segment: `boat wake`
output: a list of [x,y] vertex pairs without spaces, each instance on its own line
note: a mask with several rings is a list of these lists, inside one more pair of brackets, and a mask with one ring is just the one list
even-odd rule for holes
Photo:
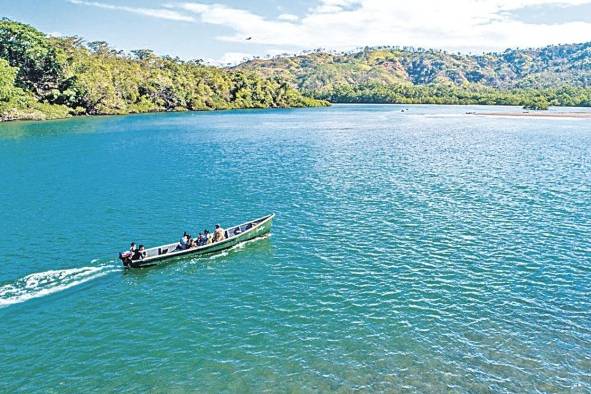
[[5,284],[0,286],[0,308],[38,298],[63,291],[106,275],[112,272],[118,271],[121,269],[113,265],[101,265],[99,266],[92,266],[59,270],[52,270],[31,274],[17,280],[12,283]]
[[[120,266],[113,263],[100,265],[58,270],[52,270],[36,273],[32,273],[13,282],[0,285],[0,309],[11,305],[25,302],[35,298],[39,298],[60,292],[88,282],[104,276],[110,273],[123,270]],[[211,259],[227,256],[230,252],[243,249],[246,245],[269,237],[269,234],[235,245],[229,249],[209,257]],[[97,261],[93,260],[91,264]]]
[[272,235],[269,233],[243,242],[237,244],[228,249],[218,252],[208,257],[211,260],[227,256],[231,253],[240,250],[244,249],[247,245],[268,238]]

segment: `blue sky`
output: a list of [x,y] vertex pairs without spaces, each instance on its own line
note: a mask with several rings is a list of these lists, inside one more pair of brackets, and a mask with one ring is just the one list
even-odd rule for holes
[[318,48],[347,50],[368,45],[406,45],[469,52],[478,52],[515,47],[541,46],[558,43],[591,41],[591,0],[456,0],[452,1],[420,0],[405,1],[391,0],[253,0],[249,1],[227,0],[199,1],[149,0],[0,0],[1,16],[31,24],[47,33],[62,35],[78,35],[88,41],[105,40],[116,48],[125,50],[149,48],[159,53],[190,59],[199,58],[218,63],[236,62],[245,57],[291,53]]

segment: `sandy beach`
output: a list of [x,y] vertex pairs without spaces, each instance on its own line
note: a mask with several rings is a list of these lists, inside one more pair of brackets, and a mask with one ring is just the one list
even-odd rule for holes
[[591,112],[540,112],[536,111],[534,112],[466,112],[471,115],[486,116],[498,116],[521,117],[532,117],[555,118],[576,118],[591,119]]

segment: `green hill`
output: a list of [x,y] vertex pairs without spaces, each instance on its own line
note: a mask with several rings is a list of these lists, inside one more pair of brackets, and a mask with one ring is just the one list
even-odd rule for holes
[[224,69],[205,65],[198,61],[183,61],[177,58],[156,56],[151,50],[138,50],[126,53],[112,49],[104,42],[85,43],[79,37],[50,37],[27,25],[2,18],[0,22],[0,120],[61,118],[73,115],[121,114],[142,112],[311,106],[327,105],[326,100],[333,102],[473,104],[495,104],[520,105],[534,109],[545,108],[549,105],[576,106],[591,106],[591,43],[548,46],[540,49],[509,49],[503,52],[470,55],[434,50],[388,47],[367,48],[353,53],[332,53],[316,51],[298,55],[250,60],[238,66]]
[[177,58],[155,56],[151,50],[136,50],[129,54],[114,50],[104,42],[85,43],[78,37],[56,38],[47,36],[28,25],[2,19],[0,23],[0,120],[61,118],[73,115],[123,114],[140,112],[283,107],[328,105],[324,102],[306,97],[287,83],[276,77],[263,77],[259,74],[245,70],[230,70],[204,65],[197,61],[183,61]]
[[552,105],[591,106],[591,42],[581,44],[557,45],[536,49],[509,49],[503,52],[471,55],[434,50],[390,47],[366,48],[354,53],[330,53],[319,51],[291,56],[280,56],[269,59],[253,59],[238,66],[233,69],[255,71],[266,77],[279,77],[289,82],[307,95],[336,102],[430,103],[467,104],[499,104],[536,105],[545,101]]

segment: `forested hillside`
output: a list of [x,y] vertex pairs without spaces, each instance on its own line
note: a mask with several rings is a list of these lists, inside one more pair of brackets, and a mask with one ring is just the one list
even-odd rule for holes
[[114,50],[105,42],[85,42],[77,37],[50,37],[25,24],[3,19],[0,23],[0,120],[61,118],[73,115],[122,114],[143,112],[308,106],[328,105],[325,100],[333,102],[473,104],[500,104],[521,105],[531,108],[545,108],[549,105],[578,106],[591,106],[591,43],[549,46],[538,49],[509,49],[503,52],[471,55],[434,50],[389,47],[369,48],[350,53],[311,52],[299,55],[250,60],[238,66],[226,69],[205,65],[198,61],[184,61],[177,58],[156,56],[151,50],[137,50],[126,53]]
[[307,95],[336,102],[436,103],[465,104],[471,103],[528,105],[535,107],[548,105],[591,106],[591,42],[580,44],[547,46],[539,49],[509,49],[503,52],[471,55],[434,50],[389,47],[369,48],[353,53],[332,53],[316,51],[295,56],[280,56],[270,59],[253,59],[242,64],[234,69],[256,71],[267,77],[279,77],[288,81]]
[[157,56],[149,50],[139,50],[128,53],[113,50],[104,42],[84,43],[82,39],[75,37],[61,38],[49,37],[30,26],[2,18],[0,22],[0,120],[61,118],[72,115],[121,114],[158,111],[206,110],[213,109],[283,107],[327,105],[327,103],[302,96],[297,90],[277,77],[264,77],[249,70],[228,70],[204,65],[197,61],[183,61],[177,58]]

